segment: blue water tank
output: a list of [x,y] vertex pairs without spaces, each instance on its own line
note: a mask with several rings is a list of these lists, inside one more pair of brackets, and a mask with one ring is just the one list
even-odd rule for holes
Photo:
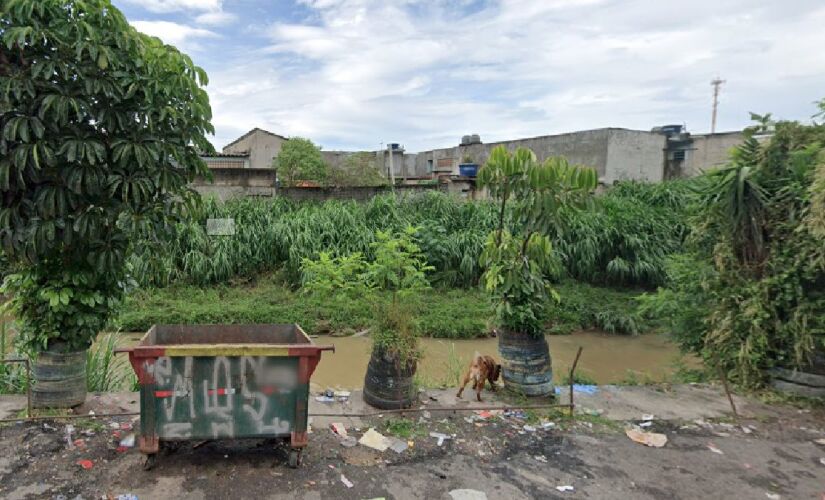
[[460,176],[467,177],[476,177],[478,170],[478,164],[472,163],[463,163],[459,165],[459,172]]

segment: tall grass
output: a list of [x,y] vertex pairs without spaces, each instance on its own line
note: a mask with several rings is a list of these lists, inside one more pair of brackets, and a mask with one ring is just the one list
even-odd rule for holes
[[133,390],[135,385],[135,376],[128,364],[125,357],[116,357],[114,350],[118,346],[119,332],[110,332],[101,336],[96,343],[87,351],[86,368],[87,390],[91,392],[106,392],[118,390]]
[[[300,285],[301,258],[316,258],[322,250],[338,257],[358,252],[370,261],[377,230],[397,232],[410,225],[418,227],[418,242],[433,270],[428,277],[434,285],[445,287],[467,287],[476,285],[482,272],[477,261],[487,234],[496,226],[497,208],[486,201],[468,202],[437,191],[408,196],[381,195],[361,204],[353,201],[295,202],[284,199],[239,199],[221,203],[209,198],[205,201],[201,211],[186,222],[177,224],[174,236],[158,241],[145,239],[138,242],[129,261],[130,270],[139,283],[150,286],[166,286],[176,282],[200,286],[253,279],[262,272],[282,269],[291,285]],[[679,181],[653,185],[635,182],[621,183],[598,198],[596,211],[576,212],[553,239],[569,275],[583,281],[616,285],[658,285],[664,278],[664,257],[680,248],[686,232],[685,213],[691,196],[688,183]],[[207,218],[235,218],[237,233],[233,236],[207,236],[205,227]]]

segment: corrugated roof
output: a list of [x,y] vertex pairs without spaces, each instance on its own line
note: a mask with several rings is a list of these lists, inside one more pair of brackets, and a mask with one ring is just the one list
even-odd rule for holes
[[203,158],[248,158],[250,154],[246,153],[229,153],[217,152],[213,154],[199,154]]
[[280,139],[288,140],[288,138],[278,134],[256,127],[248,132],[231,142],[223,147],[223,151],[239,142],[248,137],[257,131],[259,131],[275,137],[282,138]]

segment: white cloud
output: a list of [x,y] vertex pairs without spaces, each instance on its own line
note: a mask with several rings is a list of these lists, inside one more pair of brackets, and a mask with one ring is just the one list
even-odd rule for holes
[[267,29],[268,47],[234,58],[232,66],[220,65],[209,75],[218,147],[256,125],[284,134],[308,136],[329,147],[375,148],[381,142],[403,142],[412,150],[456,144],[461,134],[477,132],[487,141],[610,126],[646,129],[663,123],[686,122],[693,132],[706,131],[710,123],[710,79],[718,74],[727,80],[720,102],[720,130],[745,126],[748,111],[773,111],[776,116],[805,120],[812,112],[811,101],[825,96],[825,59],[813,48],[825,46],[825,9],[818,0],[798,0],[792,8],[766,0],[698,0],[681,4],[677,13],[669,2],[588,0],[539,1],[531,0],[501,0],[479,8],[448,1],[302,0],[313,13],[305,23],[279,22]]
[[195,18],[195,22],[202,25],[219,26],[229,24],[237,20],[237,15],[223,11],[213,11],[211,12],[207,12],[199,15]]
[[221,9],[222,0],[125,0],[130,3],[138,5],[152,12],[162,13],[179,11],[184,10],[217,11]]
[[186,51],[200,50],[200,46],[197,41],[198,39],[218,37],[218,35],[211,31],[168,21],[132,21],[130,24],[143,33],[160,38],[164,43],[175,46],[181,50]]

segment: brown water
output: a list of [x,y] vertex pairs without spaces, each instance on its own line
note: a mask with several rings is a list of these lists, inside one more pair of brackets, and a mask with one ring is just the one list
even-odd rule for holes
[[[619,336],[593,332],[581,332],[566,336],[548,336],[553,363],[554,377],[557,382],[568,373],[579,345],[584,348],[576,371],[600,384],[623,382],[633,375],[640,381],[651,380],[659,381],[667,378],[675,370],[674,363],[681,357],[677,347],[661,335]],[[491,355],[498,359],[497,339],[454,340],[422,338],[423,358],[418,369],[419,377],[428,385],[455,385],[458,372],[463,372],[475,352]],[[325,352],[312,378],[313,384],[323,387],[352,388],[362,387],[371,348],[369,337],[335,337],[319,336],[312,338],[316,344],[333,344],[337,348],[335,353]],[[692,367],[698,362],[694,359],[687,359],[686,363]]]

